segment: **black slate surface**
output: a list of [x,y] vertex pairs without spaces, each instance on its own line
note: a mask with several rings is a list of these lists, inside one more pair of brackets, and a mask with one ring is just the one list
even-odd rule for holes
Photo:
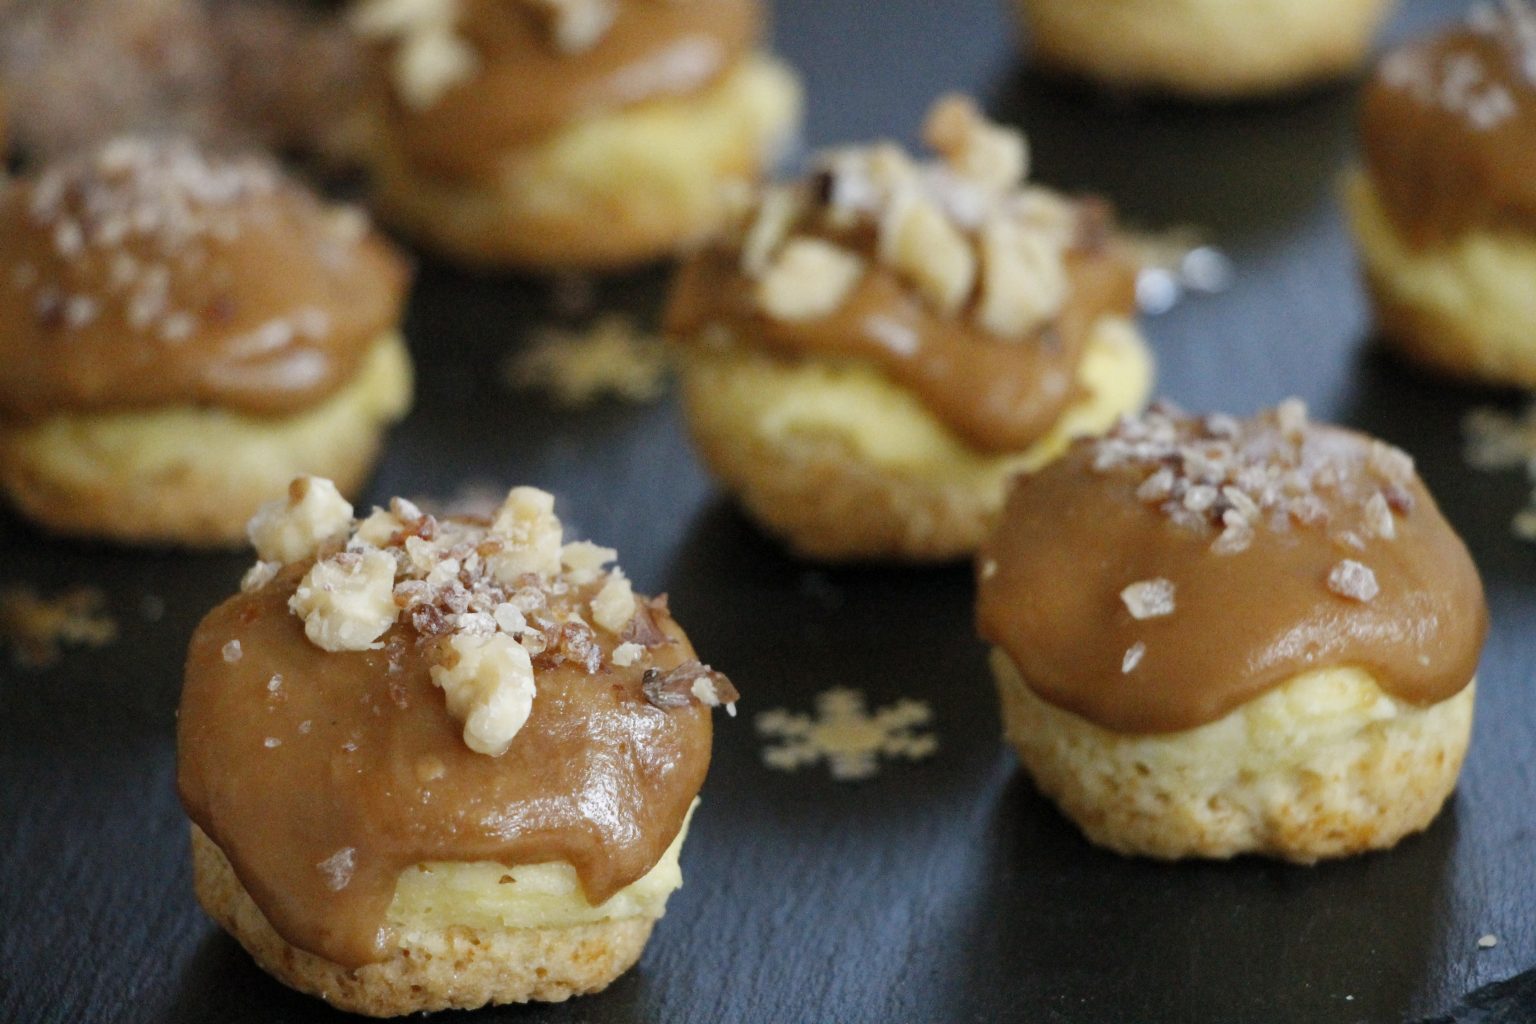
[[[1459,458],[1459,419],[1473,405],[1514,399],[1448,387],[1370,352],[1368,317],[1335,201],[1337,175],[1350,159],[1352,86],[1278,104],[1213,110],[1106,102],[1033,79],[1011,49],[1008,22],[991,0],[781,0],[779,46],[806,74],[811,144],[883,134],[910,138],[934,93],[964,87],[1031,132],[1038,178],[1069,189],[1104,191],[1139,226],[1200,225],[1235,261],[1233,287],[1149,321],[1165,393],[1188,406],[1245,412],[1297,393],[1321,416],[1369,429],[1410,450],[1484,571],[1495,621],[1483,666],[1476,738],[1458,794],[1432,829],[1390,853],[1306,869],[1253,861],[1163,867],[1093,850],[1031,788],[1003,748],[964,570],[821,569],[788,560],[719,498],[682,443],[673,403],[567,412],[499,387],[493,367],[553,306],[540,284],[472,278],[426,264],[407,325],[420,360],[420,407],[397,434],[369,495],[448,494],[468,480],[553,488],[573,529],[618,547],[642,588],[668,592],[703,656],[732,673],[746,695],[743,719],[720,722],[716,760],[684,859],[686,881],[639,967],[603,994],[558,1006],[489,1010],[464,1020],[539,1022],[723,1021],[1340,1022],[1536,1020],[1533,976],[1494,985],[1536,965],[1535,700],[1536,552],[1510,538],[1506,522],[1525,496],[1520,478],[1476,475]],[[124,628],[121,641],[39,672],[0,669],[0,1020],[11,1022],[308,1022],[339,1016],[271,981],[200,914],[190,894],[184,823],[173,793],[173,717],[185,641],[201,615],[234,588],[246,559],[148,554],[57,543],[7,519],[0,528],[0,582],[101,586]],[[836,684],[864,689],[873,706],[912,696],[932,703],[940,751],[925,763],[890,765],[873,781],[839,785],[818,767],[791,776],[764,769],[750,715],[775,706],[809,711],[815,694]],[[645,274],[603,286],[603,304],[653,310],[665,277]],[[1410,0],[1388,33],[1393,40],[1459,15],[1462,3]]]

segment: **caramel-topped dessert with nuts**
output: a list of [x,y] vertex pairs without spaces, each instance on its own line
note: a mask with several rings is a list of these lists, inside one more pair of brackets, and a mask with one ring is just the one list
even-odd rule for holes
[[981,634],[992,643],[1010,739],[1038,781],[1095,840],[1128,852],[1175,856],[1262,852],[1304,861],[1388,845],[1428,824],[1453,786],[1469,737],[1475,671],[1489,623],[1480,580],[1466,549],[1436,507],[1405,452],[1363,435],[1310,422],[1302,403],[1292,400],[1255,418],[1193,417],[1163,405],[1093,441],[1079,442],[1061,462],[1017,480],[1001,522],[980,553],[978,617]]
[[371,465],[379,434],[409,403],[411,369],[396,330],[409,274],[402,260],[356,210],[326,205],[263,158],[206,155],[185,141],[122,138],[13,184],[0,194],[0,415],[0,477],[21,509],[54,529],[127,539],[201,544],[232,542],[259,501],[252,491],[307,469],[325,469],[355,488]]
[[1536,349],[1528,327],[1536,313],[1536,293],[1527,285],[1536,268],[1536,179],[1529,157],[1536,145],[1536,10],[1525,0],[1475,8],[1468,22],[1408,44],[1384,58],[1366,91],[1360,122],[1364,166],[1349,180],[1348,205],[1384,337],[1411,357],[1437,369],[1503,384],[1536,386]]
[[[1097,431],[1142,403],[1150,382],[1150,359],[1134,330],[1136,265],[1102,202],[1069,200],[1025,181],[1029,161],[1023,136],[985,120],[968,100],[952,96],[934,107],[924,133],[939,158],[920,162],[889,143],[822,154],[808,179],[772,187],[745,205],[734,233],[690,259],[677,277],[667,314],[667,330],[685,349],[684,388],[693,430],[712,466],[760,520],[803,552],[821,556],[943,558],[972,551],[999,503],[1007,474],[1047,462],[1075,435]],[[856,495],[824,484],[839,477],[860,492]],[[872,515],[845,516],[855,506],[872,507]],[[816,494],[794,494],[797,479]]]
[[728,180],[756,178],[798,120],[799,88],[787,70],[760,52],[765,14],[758,0],[361,0],[351,22],[373,50],[375,143],[372,147],[380,207],[424,241],[470,262],[530,267],[611,266],[663,256],[712,229],[721,209],[717,191]]
[[670,892],[681,883],[676,854],[710,758],[710,708],[733,705],[737,693],[725,677],[699,662],[665,601],[636,595],[610,549],[566,540],[548,493],[516,487],[492,519],[434,518],[400,499],[360,520],[328,481],[305,478],[254,518],[249,529],[259,558],[235,596],[208,615],[192,638],[178,723],[179,786],[193,829],[197,892],[206,909],[280,980],[346,1008],[384,1014],[566,996],[601,988],[635,962]]

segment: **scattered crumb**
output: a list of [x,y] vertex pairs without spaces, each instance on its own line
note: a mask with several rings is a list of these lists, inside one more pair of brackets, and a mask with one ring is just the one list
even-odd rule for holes
[[1491,933],[1482,935],[1477,941],[1477,945],[1479,949],[1491,949],[1495,947],[1499,944],[1499,939]]
[[1234,272],[1230,259],[1219,249],[1205,242],[1207,232],[1188,226],[1157,232],[1135,232],[1126,236],[1141,267],[1136,286],[1139,307],[1148,315],[1158,315],[1169,311],[1186,295],[1191,293],[1212,294],[1224,291],[1231,285]]
[[0,639],[10,644],[14,661],[24,668],[40,668],[50,666],[58,660],[61,647],[101,647],[113,642],[118,636],[118,624],[103,610],[104,596],[95,588],[76,588],[53,598],[41,598],[31,588],[16,587],[0,592]]
[[1363,603],[1370,603],[1379,593],[1380,588],[1373,570],[1358,561],[1347,559],[1336,564],[1329,573],[1327,585],[1332,592],[1342,597]]
[[604,316],[584,332],[545,327],[536,332],[531,348],[512,354],[504,368],[505,383],[516,389],[545,391],[561,405],[578,409],[606,396],[642,403],[656,400],[663,392],[670,363],[663,340],[640,329],[630,317],[619,314]]
[[755,723],[758,734],[779,742],[762,750],[763,763],[774,770],[791,771],[825,761],[834,780],[852,782],[877,776],[881,758],[917,761],[932,756],[938,745],[936,737],[918,729],[931,723],[932,711],[926,703],[906,698],[869,714],[863,692],[838,687],[817,695],[815,715],[793,714],[782,708],[759,714]]
[[1175,610],[1175,584],[1163,577],[1131,583],[1121,591],[1120,598],[1134,619],[1143,620],[1171,615]]

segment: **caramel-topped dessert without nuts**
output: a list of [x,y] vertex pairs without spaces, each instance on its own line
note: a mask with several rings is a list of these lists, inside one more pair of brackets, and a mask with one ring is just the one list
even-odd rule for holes
[[[411,918],[407,884],[477,865],[558,868],[578,880],[560,905],[539,905],[539,888],[499,890],[517,877],[492,869],[489,893],[456,891],[469,905],[438,924],[472,931],[479,941],[558,941],[562,928],[621,926],[648,932],[673,884],[645,903],[657,873],[675,872],[676,847],[709,763],[712,708],[736,700],[729,681],[700,662],[662,600],[637,597],[608,548],[565,540],[549,494],[514,488],[494,519],[433,518],[401,499],[359,521],[328,481],[303,479],[250,524],[259,560],[236,595],[208,615],[192,639],[179,718],[179,786],[199,843],[211,843],[264,922],[252,935],[199,869],[198,891],[208,909],[284,981],[336,1001],[340,979],[360,971],[373,996],[406,983],[438,988],[437,1000],[393,1011],[563,996],[603,985],[637,957],[645,935],[615,935],[600,983],[563,958],[515,964],[486,987],[483,978],[419,977],[428,929]],[[514,901],[498,910],[500,928],[479,929],[481,899]],[[276,941],[305,955],[296,967],[268,962]],[[427,908],[440,916],[455,890],[446,883]],[[540,983],[524,992],[520,975],[543,969]]]
[[1501,4],[1475,7],[1468,21],[1407,45],[1385,57],[1366,91],[1361,118],[1363,166],[1349,176],[1346,199],[1382,337],[1409,357],[1436,370],[1502,385],[1536,387],[1536,290],[1529,285],[1536,275],[1536,181],[1531,154],[1536,151],[1536,8],[1527,0],[1509,0]]
[[[915,557],[950,557],[973,549],[1007,473],[1049,460],[1075,435],[1099,430],[1143,401],[1151,373],[1144,350],[1128,325],[1136,310],[1136,265],[1101,201],[1072,201],[1026,182],[1028,152],[1021,134],[986,121],[968,100],[950,96],[931,111],[924,137],[940,158],[919,162],[891,143],[826,152],[806,180],[770,188],[745,205],[734,232],[690,259],[679,273],[667,311],[667,331],[686,347],[684,386],[697,437],[718,473],[744,494],[749,508],[807,553],[831,556],[910,552]],[[910,496],[866,495],[875,506],[928,505],[945,511],[915,511],[917,518],[967,518],[971,524],[884,528],[872,539],[807,537],[811,524],[789,523],[776,506],[804,504],[785,495],[755,492],[783,488],[750,469],[762,459],[732,451],[749,445],[778,450],[802,478],[849,474],[831,467],[808,469],[805,463],[836,461],[832,453],[785,455],[787,446],[810,437],[833,438],[859,463],[878,462]],[[858,435],[898,438],[915,433],[920,451],[861,452]],[[875,426],[897,404],[910,409],[903,424]],[[818,384],[863,390],[813,400]],[[969,463],[977,469],[968,482],[945,477],[946,471]],[[752,381],[722,398],[723,377]],[[847,421],[862,409],[872,418],[867,429]]]
[[764,13],[758,0],[361,0],[351,22],[374,51],[374,160],[380,205],[395,219],[430,243],[470,261],[538,267],[614,265],[663,255],[709,231],[719,215],[719,187],[731,178],[755,179],[798,120],[798,88],[785,68],[756,52],[764,35]]
[[[1304,405],[1294,399],[1249,421],[1222,415],[1191,417],[1163,405],[1093,441],[1080,441],[1062,461],[1017,481],[1001,520],[980,553],[978,619],[981,634],[994,645],[1011,738],[1048,790],[1094,833],[1114,810],[1087,806],[1111,796],[1089,791],[1115,772],[1112,756],[1097,767],[1076,761],[1068,732],[1125,758],[1142,786],[1169,786],[1180,801],[1197,790],[1207,802],[1204,822],[1162,821],[1165,832],[1149,837],[1145,818],[1104,842],[1136,853],[1222,855],[1251,849],[1306,860],[1390,842],[1427,822],[1454,782],[1470,722],[1472,681],[1489,623],[1478,572],[1401,450],[1359,434],[1309,422]],[[1348,814],[1343,795],[1320,796],[1317,787],[1358,784],[1389,805],[1402,804],[1370,776],[1409,747],[1442,755],[1402,816],[1389,824],[1345,820],[1308,832],[1323,816]],[[1278,805],[1250,787],[1260,775],[1283,798]]]
[[323,472],[353,491],[370,470],[384,429],[410,405],[411,367],[397,329],[409,276],[404,262],[355,209],[325,204],[263,158],[205,154],[184,140],[124,137],[14,183],[0,193],[0,447],[0,481],[23,512],[56,531],[135,542],[222,545],[239,541],[245,521],[264,498],[298,473]]

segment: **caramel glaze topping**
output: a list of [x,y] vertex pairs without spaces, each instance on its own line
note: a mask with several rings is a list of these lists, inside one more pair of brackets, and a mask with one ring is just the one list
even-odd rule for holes
[[[310,642],[288,604],[312,563],[301,562],[215,608],[191,640],[178,726],[179,789],[188,814],[226,854],[240,880],[274,928],[288,943],[337,963],[354,967],[386,957],[391,940],[385,917],[401,871],[423,861],[573,864],[589,902],[596,905],[649,872],[674,839],[703,781],[710,757],[711,715],[682,685],[676,695],[657,691],[656,681],[697,664],[685,635],[659,602],[640,602],[624,636],[572,623],[568,613],[592,600],[604,579],[551,590],[526,619],[540,634],[533,661],[537,688],[527,720],[499,757],[471,751],[430,675],[454,615],[432,605],[418,605],[380,637],[378,649],[328,652]],[[613,657],[620,643],[639,643],[645,653],[623,668]],[[539,589],[529,576],[523,592]]]
[[1040,698],[1120,734],[1157,734],[1186,730],[1212,722],[1301,672],[1349,665],[1369,671],[1386,692],[1415,705],[1428,706],[1457,694],[1472,680],[1488,625],[1481,583],[1470,557],[1401,451],[1356,433],[1306,423],[1304,408],[1294,402],[1244,423],[1222,415],[1192,420],[1164,407],[1123,425],[1102,441],[1080,441],[1062,461],[1016,481],[1000,525],[980,553],[978,619],[981,636],[1002,648]]
[[1075,375],[1093,329],[1103,315],[1131,316],[1135,308],[1135,271],[1129,260],[1097,232],[1085,232],[1083,242],[1065,253],[1070,295],[1054,319],[1025,341],[1002,341],[963,316],[949,316],[933,310],[888,268],[870,268],[842,306],[829,315],[809,321],[781,322],[755,306],[752,282],[741,275],[730,255],[716,250],[695,255],[681,269],[667,309],[666,330],[671,337],[698,340],[715,324],[727,328],[732,339],[790,358],[858,359],[876,366],[894,382],[916,394],[930,412],[976,450],[994,453],[1021,451],[1050,430],[1066,406],[1080,397]]
[[[445,177],[475,180],[495,172],[508,152],[537,141],[579,119],[659,98],[692,94],[715,82],[757,44],[763,33],[763,14],[758,0],[620,0],[612,6],[612,19],[595,38],[577,47],[562,45],[542,4],[523,0],[464,0],[453,30],[473,60],[474,72],[419,110],[392,88],[386,101],[390,129],[409,160],[423,171]],[[399,54],[388,46],[380,58],[387,63]]]
[[1515,225],[1526,231],[1536,230],[1536,181],[1531,154],[1536,152],[1536,14],[1522,4],[1499,16],[1486,12],[1473,23],[1405,47],[1386,58],[1366,91],[1362,122],[1364,154],[1371,178],[1399,229],[1415,244],[1426,245],[1454,238],[1468,230]]
[[399,318],[408,273],[402,261],[356,211],[327,207],[263,160],[205,157],[185,142],[119,139],[91,154],[10,186],[0,196],[0,417],[24,421],[62,412],[90,412],[174,406],[214,406],[252,415],[283,415],[315,405],[348,382],[372,346]]

